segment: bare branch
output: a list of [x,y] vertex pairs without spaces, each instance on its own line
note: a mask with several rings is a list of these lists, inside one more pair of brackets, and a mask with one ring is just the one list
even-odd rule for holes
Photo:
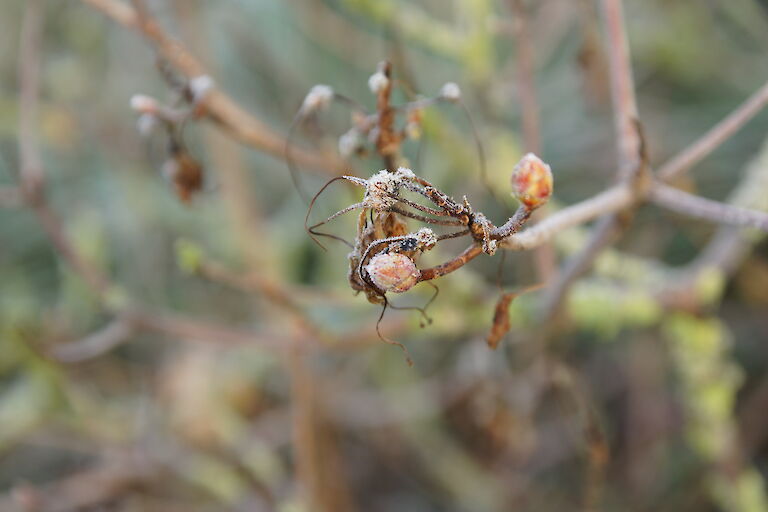
[[52,212],[45,201],[43,192],[44,178],[39,148],[36,124],[39,100],[39,79],[40,57],[43,17],[42,7],[39,0],[32,0],[27,3],[23,21],[19,54],[19,85],[21,100],[20,105],[18,143],[20,163],[20,189],[27,204],[33,211],[59,253],[78,273],[96,295],[103,295],[107,286],[107,281],[98,268],[94,266],[80,255],[65,236],[63,227],[56,214]]
[[657,205],[684,215],[710,221],[719,224],[729,224],[737,226],[752,227],[768,232],[768,214],[761,212],[731,205],[697,196],[663,184],[657,184],[651,189],[650,200]]
[[690,146],[661,166],[657,172],[658,178],[667,182],[673,180],[697,164],[716,149],[739,130],[768,104],[768,81],[736,109],[709,130],[699,139]]
[[21,29],[18,68],[20,101],[19,126],[19,138],[18,147],[21,164],[20,175],[22,189],[29,195],[37,193],[37,189],[42,185],[43,178],[42,164],[38,147],[38,134],[36,126],[38,115],[40,80],[40,59],[42,39],[42,30],[44,17],[42,6],[39,0],[30,0],[26,6]]
[[513,16],[512,25],[516,54],[516,72],[518,93],[523,122],[523,135],[525,150],[540,155],[541,151],[541,143],[539,109],[535,79],[536,71],[534,63],[533,42],[528,27],[528,15],[524,0],[509,0],[509,5]]
[[637,171],[641,142],[636,125],[638,114],[634,90],[634,83],[624,22],[622,4],[621,0],[602,0],[601,3],[607,39],[606,43],[609,60],[609,68],[612,100],[614,111],[614,127],[617,138],[618,147],[619,175],[624,178]]
[[134,330],[131,324],[118,317],[105,327],[96,332],[89,335],[83,339],[54,347],[52,351],[53,356],[59,361],[67,363],[73,363],[88,360],[103,354],[113,349],[125,341],[133,334]]
[[546,218],[534,226],[504,239],[499,243],[499,247],[512,250],[529,250],[549,241],[558,233],[568,228],[588,222],[600,216],[618,211],[630,205],[633,200],[633,192],[628,184],[620,184],[612,187],[586,200],[565,208]]

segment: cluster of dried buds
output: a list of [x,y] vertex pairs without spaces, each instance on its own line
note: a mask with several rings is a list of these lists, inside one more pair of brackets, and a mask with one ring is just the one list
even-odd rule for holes
[[[316,117],[318,113],[329,108],[333,101],[351,107],[351,127],[338,138],[338,151],[342,158],[347,159],[353,156],[366,156],[372,152],[382,157],[388,171],[393,172],[397,169],[398,154],[403,142],[407,140],[418,140],[421,136],[421,128],[424,108],[440,103],[461,103],[461,90],[457,84],[450,82],[443,85],[437,96],[417,99],[398,106],[391,105],[390,101],[393,88],[390,63],[386,61],[380,63],[377,70],[368,80],[369,89],[376,98],[376,107],[373,114],[357,101],[335,91],[328,85],[314,85],[304,99],[294,121],[293,127]],[[295,183],[298,183],[296,176],[296,169],[292,161],[289,136],[289,143],[286,149],[286,156]],[[401,125],[396,127],[398,116],[402,119]]]
[[197,119],[205,114],[203,101],[214,85],[211,79],[206,74],[187,81],[183,81],[174,76],[167,68],[161,67],[164,76],[176,93],[176,96],[170,104],[165,104],[150,96],[136,93],[130,100],[130,107],[139,114],[137,125],[139,132],[148,138],[156,128],[161,128],[167,136],[167,156],[162,166],[162,174],[172,185],[181,202],[188,203],[196,193],[202,190],[204,182],[203,169],[199,162],[195,160],[185,146],[183,139],[183,129],[189,121]]
[[[354,292],[363,292],[370,302],[383,305],[382,314],[390,304],[386,294],[406,292],[419,283],[426,282],[434,286],[433,280],[456,270],[480,254],[494,254],[500,241],[518,231],[531,216],[532,212],[546,203],[552,192],[553,179],[549,166],[532,153],[524,156],[511,174],[512,193],[521,204],[516,212],[502,225],[496,226],[481,212],[474,209],[465,196],[459,202],[400,163],[404,162],[400,155],[402,143],[409,138],[419,138],[424,107],[443,102],[460,104],[474,129],[469,113],[461,101],[461,91],[455,83],[445,83],[437,97],[416,100],[400,106],[390,104],[393,84],[389,62],[382,62],[368,81],[369,88],[376,98],[376,112],[370,113],[358,103],[336,92],[328,85],[315,85],[305,98],[292,126],[314,118],[335,101],[346,104],[352,108],[352,127],[339,138],[339,151],[343,157],[366,154],[370,148],[382,159],[384,169],[367,179],[351,176],[340,176],[327,182],[310,202],[305,228],[317,243],[317,236],[325,236],[345,242],[351,249],[349,256],[349,283]],[[335,213],[323,221],[310,226],[308,220],[315,201],[332,182],[344,180],[366,189],[362,200]],[[472,242],[461,254],[442,264],[429,268],[419,267],[419,256],[443,240],[469,236]],[[352,210],[360,210],[354,241],[350,242],[339,236],[318,231],[319,227]],[[296,172],[291,162],[290,141],[285,154],[297,188]],[[484,165],[482,147],[475,132],[482,173]],[[452,232],[437,235],[431,228],[454,228]],[[408,222],[426,225],[414,230],[409,228]],[[405,113],[405,123],[398,126],[397,117]],[[405,347],[380,335],[385,341]],[[416,308],[426,317],[424,308]]]
[[[515,213],[502,226],[496,226],[481,212],[474,209],[465,196],[458,202],[409,169],[401,167],[394,172],[383,170],[366,179],[350,176],[342,176],[329,181],[313,199],[307,214],[308,218],[315,201],[328,185],[338,180],[345,180],[366,189],[362,200],[337,212],[321,222],[306,227],[311,236],[326,236],[343,241],[351,247],[349,255],[349,283],[353,290],[364,293],[370,302],[388,306],[387,293],[401,293],[409,290],[418,283],[431,281],[459,268],[481,253],[492,255],[496,250],[498,242],[519,230],[529,218],[533,211],[545,204],[552,193],[553,181],[550,167],[535,155],[527,154],[517,165],[511,175],[512,193],[521,204]],[[466,236],[472,238],[472,245],[460,255],[438,266],[422,269],[418,265],[418,258],[421,253],[432,249],[441,241]],[[353,210],[360,210],[354,244],[338,236],[320,232],[318,228],[339,216]],[[458,228],[446,234],[436,235],[430,227],[423,227],[415,231],[408,230],[408,219],[424,224]],[[405,193],[413,193],[414,199],[406,197]]]

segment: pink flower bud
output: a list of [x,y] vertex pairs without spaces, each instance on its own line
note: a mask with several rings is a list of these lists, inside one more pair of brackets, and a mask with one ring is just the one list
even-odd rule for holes
[[405,255],[400,253],[381,253],[374,256],[365,267],[365,269],[375,285],[385,292],[403,293],[413,287],[417,283],[420,276],[420,272],[413,261]]
[[511,182],[514,196],[526,207],[531,210],[538,208],[547,202],[552,193],[553,187],[553,178],[551,168],[538,157],[532,153],[528,153],[520,161],[513,170],[511,177]]

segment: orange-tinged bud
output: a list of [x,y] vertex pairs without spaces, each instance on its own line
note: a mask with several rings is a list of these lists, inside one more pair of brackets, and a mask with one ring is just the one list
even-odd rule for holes
[[388,292],[401,293],[406,291],[413,287],[417,283],[420,276],[420,272],[413,261],[405,255],[400,253],[381,253],[374,256],[366,266],[365,269],[375,285],[383,291]]
[[520,161],[513,170],[511,177],[511,182],[514,196],[526,207],[531,210],[538,208],[547,202],[552,193],[553,187],[553,177],[550,167],[538,157],[532,153],[528,153]]

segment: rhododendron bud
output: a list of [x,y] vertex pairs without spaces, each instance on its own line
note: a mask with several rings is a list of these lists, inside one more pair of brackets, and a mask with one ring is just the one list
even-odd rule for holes
[[552,193],[553,187],[553,177],[550,167],[538,157],[532,153],[528,153],[520,161],[513,170],[511,177],[511,182],[514,196],[527,208],[531,210],[538,208],[547,202]]
[[413,261],[405,255],[400,253],[381,253],[374,256],[365,267],[366,271],[371,278],[374,284],[384,292],[402,293],[413,287],[418,281],[420,276],[420,272]]

